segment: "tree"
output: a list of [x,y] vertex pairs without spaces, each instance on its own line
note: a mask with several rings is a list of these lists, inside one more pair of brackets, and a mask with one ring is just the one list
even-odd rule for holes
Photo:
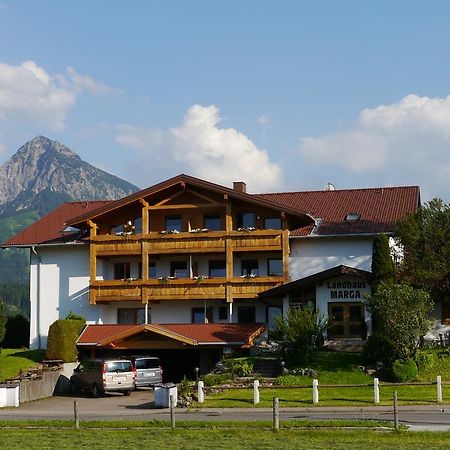
[[0,344],[1,344],[5,336],[7,319],[6,312],[5,304],[1,299],[0,301]]
[[450,205],[445,203],[440,199],[436,198],[426,204],[415,213],[407,216],[396,225],[396,240],[404,250],[404,258],[398,269],[398,273],[400,280],[418,288],[426,290],[434,301],[450,300],[450,262]]
[[281,315],[276,317],[274,329],[272,330],[271,335],[274,340],[280,343],[287,356],[300,363],[309,363],[312,359],[316,351],[323,345],[324,339],[324,334],[328,327],[328,321],[319,313],[305,307],[305,308],[290,309],[286,317]]
[[382,281],[388,282],[394,280],[395,270],[391,254],[388,237],[384,234],[378,234],[373,241],[372,259],[371,270],[372,274],[371,279],[371,289],[372,295],[375,293],[378,286]]
[[419,345],[421,337],[428,331],[430,324],[429,315],[433,307],[433,303],[428,293],[422,290],[416,289],[408,285],[385,282],[381,282],[375,294],[368,297],[366,304],[377,324],[377,328],[369,338],[368,347],[373,349],[377,356],[369,355],[388,366],[395,360],[413,358]]

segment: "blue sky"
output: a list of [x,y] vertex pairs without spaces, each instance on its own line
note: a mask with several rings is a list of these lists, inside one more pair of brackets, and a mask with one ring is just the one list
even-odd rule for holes
[[0,0],[0,164],[7,160],[24,142],[40,134],[64,143],[90,163],[143,187],[182,172],[227,185],[239,179],[247,182],[250,192],[321,189],[328,181],[340,188],[420,184],[424,201],[436,196],[450,202],[450,26],[450,3],[446,1],[280,1],[82,1],[77,2]]

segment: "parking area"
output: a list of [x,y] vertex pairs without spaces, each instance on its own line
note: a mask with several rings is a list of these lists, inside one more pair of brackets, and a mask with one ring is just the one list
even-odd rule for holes
[[131,396],[125,396],[119,393],[106,394],[98,398],[94,398],[87,394],[56,396],[49,398],[21,404],[18,408],[10,408],[0,409],[0,420],[9,419],[69,419],[73,418],[74,410],[74,401],[77,401],[79,414],[83,419],[98,419],[119,420],[125,418],[135,417],[137,420],[144,419],[151,411],[152,415],[162,410],[157,410],[153,409],[154,392],[152,388],[144,388],[131,392]]

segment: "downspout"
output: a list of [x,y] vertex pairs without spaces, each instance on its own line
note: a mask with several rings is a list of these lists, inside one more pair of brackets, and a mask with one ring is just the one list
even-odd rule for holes
[[[41,261],[42,261],[41,257],[36,250],[35,245],[32,245],[31,248],[32,252],[37,256],[37,261],[38,261],[36,273],[36,319],[35,323],[37,335],[37,341],[38,347],[36,348],[41,348],[41,341],[40,318],[40,309],[41,311],[40,304],[40,283]],[[30,317],[31,315],[31,305],[30,307]]]

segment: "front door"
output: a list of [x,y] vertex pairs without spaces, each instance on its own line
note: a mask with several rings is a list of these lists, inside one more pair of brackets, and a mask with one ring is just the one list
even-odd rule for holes
[[362,303],[329,303],[328,310],[329,308],[329,319],[331,327],[329,334],[331,339],[338,338],[365,338],[365,333],[364,308]]

